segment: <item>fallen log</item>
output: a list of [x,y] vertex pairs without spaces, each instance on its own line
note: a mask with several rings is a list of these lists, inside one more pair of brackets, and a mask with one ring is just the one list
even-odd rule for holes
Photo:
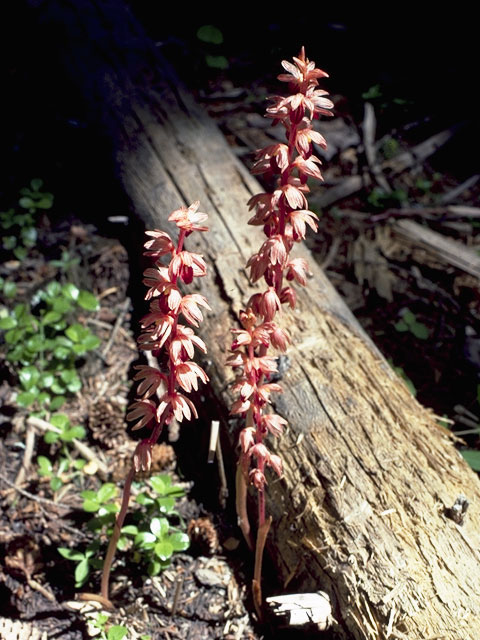
[[[313,275],[307,291],[299,292],[297,310],[281,314],[293,339],[283,380],[284,394],[277,399],[275,410],[289,421],[289,431],[272,446],[285,462],[285,476],[269,483],[267,508],[275,521],[266,546],[284,589],[307,592],[326,591],[331,598],[338,636],[361,640],[431,638],[477,640],[480,623],[480,482],[455,449],[447,432],[437,425],[431,413],[416,402],[354,319],[305,247],[296,254],[308,257]],[[200,199],[202,210],[209,213],[211,230],[188,247],[203,253],[210,266],[208,276],[202,280],[200,292],[207,296],[212,308],[201,335],[209,347],[207,367],[213,392],[220,403],[219,418],[226,437],[234,444],[239,424],[227,417],[231,398],[226,384],[234,377],[224,364],[236,316],[251,291],[243,265],[262,241],[257,229],[247,227],[246,200],[261,189],[232,153],[217,128],[196,104],[148,43],[137,23],[119,2],[83,2],[77,3],[57,2],[46,4],[68,36],[70,66],[100,114],[113,142],[117,171],[134,209],[148,227],[165,228],[165,216],[180,204]],[[452,507],[461,494],[471,503],[462,525],[451,519]]]

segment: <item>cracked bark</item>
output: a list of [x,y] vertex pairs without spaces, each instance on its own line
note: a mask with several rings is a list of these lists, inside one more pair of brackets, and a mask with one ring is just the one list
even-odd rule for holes
[[[272,448],[284,459],[285,473],[281,480],[270,479],[267,508],[274,521],[266,546],[281,583],[296,591],[325,590],[331,595],[340,635],[357,639],[412,638],[477,639],[480,625],[480,532],[479,528],[480,482],[456,451],[448,435],[435,422],[430,412],[416,402],[354,319],[305,247],[294,254],[308,258],[313,275],[306,290],[299,291],[297,311],[283,312],[281,320],[293,336],[293,345],[287,352],[290,364],[282,382],[285,392],[276,399],[275,410],[289,421],[289,430]],[[111,137],[118,174],[136,212],[148,227],[165,228],[165,216],[180,205],[198,199],[210,218],[210,234],[204,234],[188,247],[203,253],[212,267],[199,288],[213,307],[201,329],[209,350],[211,386],[222,410],[223,428],[231,442],[236,441],[238,422],[226,418],[231,399],[225,384],[234,376],[224,365],[231,336],[232,319],[250,294],[244,264],[261,243],[261,232],[246,225],[246,202],[260,187],[231,153],[220,132],[186,92],[153,50],[136,22],[120,2],[50,2],[47,9],[68,33],[69,63]],[[472,502],[463,528],[447,518],[444,512],[462,492]],[[93,45],[81,47],[85,36]]]

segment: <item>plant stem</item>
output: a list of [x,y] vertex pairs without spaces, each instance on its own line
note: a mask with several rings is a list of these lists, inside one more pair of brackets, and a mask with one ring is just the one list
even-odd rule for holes
[[123,492],[121,508],[116,518],[113,532],[111,537],[109,543],[103,567],[101,583],[101,596],[107,600],[109,600],[109,579],[111,567],[125,518],[127,512],[131,490],[131,486],[135,472],[133,464],[126,478]]

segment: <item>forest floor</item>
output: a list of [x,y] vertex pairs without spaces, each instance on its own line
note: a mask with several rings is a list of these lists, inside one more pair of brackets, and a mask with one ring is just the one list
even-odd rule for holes
[[[119,495],[113,487],[124,478],[136,443],[126,429],[125,409],[132,400],[132,366],[143,361],[136,344],[142,297],[139,284],[141,231],[117,190],[112,198],[101,194],[93,209],[88,205],[91,191],[72,179],[61,187],[71,160],[45,155],[45,164],[33,175],[20,174],[22,165],[32,167],[29,133],[19,122],[12,130],[10,192],[3,192],[0,207],[3,239],[0,268],[3,301],[0,307],[1,432],[0,465],[0,637],[15,637],[82,638],[101,633],[102,620],[94,603],[75,600],[76,592],[98,590],[99,568]],[[381,86],[374,85],[353,105],[347,96],[333,95],[336,117],[317,124],[330,146],[323,158],[325,184],[312,193],[312,208],[321,216],[319,233],[308,240],[317,260],[370,336],[421,403],[431,408],[445,426],[464,439],[460,446],[474,468],[480,469],[480,331],[480,207],[480,176],[465,162],[459,172],[453,162],[476,130],[472,122],[436,120],[412,105],[383,95]],[[153,477],[134,486],[135,503],[122,550],[118,552],[112,576],[112,597],[118,606],[106,624],[127,626],[131,638],[260,639],[279,634],[256,625],[248,589],[251,561],[236,527],[231,495],[225,506],[219,498],[218,468],[181,453],[190,443],[171,428],[155,450]],[[226,72],[212,74],[209,87],[197,96],[221,128],[235,152],[250,167],[255,149],[277,142],[275,129],[263,116],[264,96],[272,93],[274,78],[253,77],[247,92]],[[134,536],[166,517],[170,533],[189,531],[189,547],[172,554],[157,574],[146,578],[148,565],[153,574],[159,559],[136,545]],[[59,108],[50,119],[49,137],[63,140],[62,149],[95,143],[94,135],[81,142],[86,126]],[[37,338],[55,340],[71,325],[80,325],[98,338],[73,358],[54,350],[63,344],[39,345]],[[34,332],[13,335],[20,323],[18,305],[24,305],[33,318]],[[56,410],[42,409],[43,392],[66,399]],[[75,305],[80,291],[92,291],[99,304]],[[280,590],[266,568],[266,593]],[[54,298],[65,298],[72,303],[65,311],[55,306]],[[44,292],[53,281],[60,284],[49,299]],[[206,468],[204,483],[198,482],[200,464]],[[48,309],[61,315],[44,320]],[[29,188],[31,195],[19,194],[19,187]]]

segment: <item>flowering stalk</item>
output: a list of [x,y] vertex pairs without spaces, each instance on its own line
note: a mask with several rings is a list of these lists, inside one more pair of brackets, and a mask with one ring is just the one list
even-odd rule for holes
[[[164,424],[169,424],[174,417],[180,422],[184,419],[198,418],[197,411],[192,401],[177,389],[187,392],[198,389],[198,381],[207,382],[208,378],[203,369],[192,360],[195,347],[206,353],[205,343],[189,327],[179,323],[180,315],[191,325],[198,327],[203,318],[200,307],[210,308],[205,298],[197,293],[182,296],[178,286],[179,280],[189,285],[193,278],[206,275],[206,265],[201,255],[185,251],[183,247],[185,238],[193,231],[208,231],[202,224],[207,218],[206,214],[197,211],[199,206],[198,200],[187,208],[183,207],[171,213],[168,220],[174,222],[180,231],[176,246],[168,234],[158,230],[145,232],[152,238],[145,243],[145,255],[155,259],[154,266],[145,270],[143,283],[149,288],[145,298],[151,300],[149,312],[140,323],[144,331],[138,338],[139,349],[152,352],[157,357],[163,349],[168,356],[164,371],[145,365],[136,366],[137,372],[133,379],[138,382],[137,399],[128,409],[127,420],[136,422],[133,431],[145,426],[152,429],[150,437],[139,442],[133,455],[132,466],[125,481],[121,509],[117,516],[104,563],[101,585],[101,597],[108,602],[109,576],[114,555],[128,507],[131,485],[136,473],[149,471],[152,463],[152,450],[158,439]],[[172,255],[168,266],[163,265],[159,260],[164,255]],[[159,398],[158,405],[154,398],[157,393]]]
[[270,522],[265,515],[265,468],[270,467],[280,476],[282,472],[282,461],[278,456],[270,453],[265,443],[268,433],[278,437],[287,423],[285,419],[273,413],[264,413],[272,392],[282,392],[280,385],[268,381],[277,370],[276,357],[266,355],[270,346],[285,352],[290,340],[287,332],[273,321],[282,304],[287,304],[293,309],[296,303],[296,292],[284,281],[294,281],[305,287],[308,273],[308,263],[302,258],[291,258],[290,254],[294,244],[304,239],[307,225],[316,232],[318,216],[307,208],[308,178],[322,180],[319,158],[313,154],[313,142],[326,149],[326,142],[321,134],[312,129],[312,120],[320,115],[331,115],[332,102],[324,96],[328,93],[318,88],[318,78],[329,76],[307,59],[303,47],[298,57],[293,58],[294,63],[283,61],[282,65],[286,72],[278,76],[279,81],[290,83],[291,94],[287,97],[274,96],[266,115],[284,127],[286,142],[271,145],[257,152],[252,173],[275,179],[272,191],[254,195],[249,202],[249,208],[255,212],[248,224],[261,225],[267,238],[257,253],[250,257],[247,263],[252,283],[263,278],[268,288],[264,292],[253,295],[239,317],[242,328],[233,331],[236,335],[228,363],[239,370],[233,389],[239,395],[230,412],[245,417],[245,427],[240,434],[240,456],[237,472],[237,511],[240,525],[248,543],[252,546],[246,506],[246,485],[253,484],[258,492],[258,529],[253,589],[256,606],[260,610],[261,557]]

